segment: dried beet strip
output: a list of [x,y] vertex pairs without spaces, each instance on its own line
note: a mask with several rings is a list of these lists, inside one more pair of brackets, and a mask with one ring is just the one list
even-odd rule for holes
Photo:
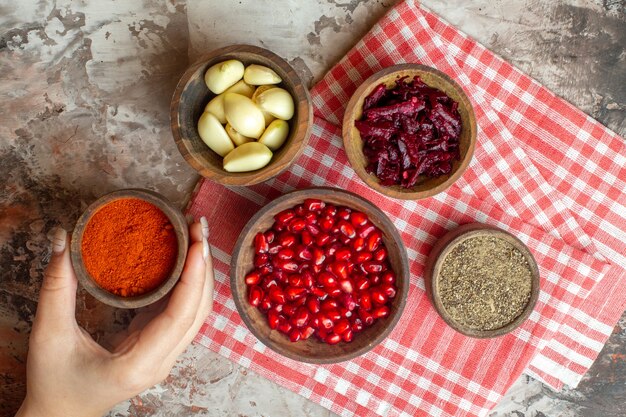
[[460,160],[459,142],[462,125],[457,103],[441,91],[428,86],[417,76],[410,80],[406,77],[399,78],[393,88],[389,89],[383,84],[378,85],[364,101],[364,110],[362,119],[354,122],[364,142],[363,151],[368,161],[366,170],[378,177],[382,185],[400,185],[406,188],[414,187],[422,176],[434,178],[451,173],[454,160]]

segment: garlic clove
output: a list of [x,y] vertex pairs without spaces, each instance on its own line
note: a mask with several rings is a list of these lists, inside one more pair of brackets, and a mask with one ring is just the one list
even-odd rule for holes
[[222,93],[213,98],[206,106],[204,111],[213,114],[218,120],[221,124],[225,124],[226,120],[224,110],[224,97]]
[[280,119],[276,119],[269,124],[262,135],[259,139],[258,142],[263,144],[267,146],[270,150],[275,151],[279,149],[283,145],[287,138],[289,131],[289,126],[287,122]]
[[210,91],[216,94],[220,94],[233,85],[242,79],[245,69],[243,63],[237,60],[228,60],[216,64],[210,67],[205,74],[205,82]]
[[235,145],[235,146],[239,146],[245,143],[251,142],[255,140],[254,139],[242,135],[233,128],[230,124],[226,124],[225,129],[226,132],[232,141]]
[[198,133],[205,144],[216,153],[223,157],[234,149],[233,143],[220,122],[214,115],[208,112],[204,112],[200,117],[198,123]]
[[253,171],[265,167],[271,160],[273,155],[271,150],[267,146],[255,141],[253,142],[249,142],[237,147],[224,157],[223,164],[224,169],[229,172],[242,172]]
[[[262,85],[257,87],[254,93],[251,98],[257,105],[256,98],[257,98],[259,94],[272,88],[276,88],[275,86],[271,85]],[[274,116],[269,113],[265,111],[261,110],[265,119],[265,126],[267,127],[272,121],[276,119]]]
[[243,77],[246,83],[253,85],[279,84],[282,80],[278,74],[273,70],[265,66],[254,64],[252,64],[245,68]]
[[260,109],[269,113],[279,119],[285,120],[289,120],[293,117],[294,111],[294,104],[293,99],[287,91],[279,87],[275,87],[267,90],[259,94],[256,98],[256,102],[260,108]]
[[249,98],[239,94],[233,93],[226,93],[224,96],[224,109],[227,122],[238,132],[244,136],[256,139],[260,137],[265,128],[265,120],[263,114],[258,106]]
[[232,86],[225,90],[225,93],[235,93],[243,95],[250,99],[255,91],[255,87],[248,84],[243,80],[240,80]]

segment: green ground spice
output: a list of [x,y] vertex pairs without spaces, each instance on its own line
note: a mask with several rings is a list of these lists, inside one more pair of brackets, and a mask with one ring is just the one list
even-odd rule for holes
[[439,292],[443,306],[453,320],[464,326],[477,330],[494,330],[509,324],[522,313],[531,296],[532,272],[527,260],[517,248],[503,239],[491,236],[477,236],[468,239],[449,252],[442,264],[439,281]]

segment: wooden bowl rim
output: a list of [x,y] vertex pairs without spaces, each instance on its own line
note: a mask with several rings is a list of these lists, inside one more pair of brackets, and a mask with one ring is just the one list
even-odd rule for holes
[[[273,200],[260,209],[245,225],[236,242],[232,258],[233,262],[231,267],[230,284],[234,302],[239,314],[246,326],[255,337],[266,346],[276,352],[293,360],[315,364],[331,364],[350,360],[367,353],[383,341],[395,327],[403,314],[410,288],[410,270],[406,248],[397,228],[385,213],[370,201],[359,195],[348,191],[331,187],[313,187],[289,192]],[[235,294],[238,290],[237,283],[241,278],[237,277],[237,264],[241,253],[247,246],[245,242],[250,242],[250,235],[256,223],[274,209],[278,205],[283,202],[292,200],[294,205],[307,198],[318,198],[323,200],[329,195],[343,194],[359,200],[364,205],[378,215],[377,221],[384,225],[384,231],[400,249],[400,266],[402,271],[394,271],[398,279],[402,278],[402,286],[398,288],[398,295],[405,295],[400,299],[395,315],[389,317],[383,330],[372,340],[367,344],[358,349],[331,357],[321,358],[312,358],[294,353],[273,341],[269,340],[257,331],[240,300]]]
[[[475,338],[493,338],[510,333],[526,321],[536,306],[540,290],[540,276],[536,260],[527,246],[518,238],[512,234],[495,226],[479,223],[469,223],[452,230],[440,238],[429,255],[425,271],[428,292],[437,312],[448,325],[460,333]],[[466,240],[479,236],[494,236],[505,240],[510,243],[520,251],[526,259],[531,269],[531,294],[529,300],[521,314],[509,323],[497,329],[489,330],[478,330],[467,327],[451,318],[441,300],[439,292],[439,275],[441,266],[446,257],[453,249]]]
[[[90,294],[103,303],[114,307],[130,309],[142,307],[153,303],[165,296],[176,284],[182,272],[186,258],[189,244],[189,233],[186,220],[181,211],[160,194],[146,189],[130,188],[118,190],[105,194],[89,205],[79,218],[71,235],[70,256],[79,282]],[[152,204],[161,210],[168,218],[172,224],[176,234],[178,246],[176,262],[169,276],[157,287],[151,291],[134,297],[123,297],[109,292],[98,285],[88,272],[83,262],[81,250],[82,237],[86,226],[93,215],[104,206],[114,201],[131,198],[139,199]]]
[[[445,73],[433,67],[420,64],[406,63],[384,68],[370,76],[359,86],[350,99],[347,105],[343,120],[342,133],[343,142],[349,162],[357,174],[367,186],[384,195],[392,198],[408,200],[418,200],[434,196],[450,187],[457,179],[461,177],[471,161],[474,153],[477,135],[477,127],[475,113],[471,102],[468,96],[460,85]],[[467,104],[466,108],[470,120],[468,149],[464,157],[460,162],[456,171],[444,182],[426,190],[418,191],[410,191],[413,189],[405,189],[399,186],[387,186],[381,185],[377,177],[368,173],[358,162],[349,145],[355,139],[354,135],[355,129],[352,114],[348,109],[355,107],[357,102],[365,98],[366,93],[385,79],[391,77],[398,73],[411,71],[417,75],[424,73],[429,73],[449,84]]]
[[[268,49],[252,45],[242,44],[235,44],[216,49],[205,54],[188,67],[177,84],[170,103],[170,124],[172,135],[179,150],[187,162],[201,175],[211,180],[225,185],[246,186],[257,184],[268,180],[280,174],[289,168],[301,155],[308,142],[312,128],[313,116],[313,109],[310,94],[303,82],[291,65],[281,57]],[[276,160],[271,161],[268,165],[258,170],[248,172],[232,173],[217,168],[211,164],[205,164],[193,155],[186,146],[181,132],[179,116],[181,95],[188,85],[194,73],[209,60],[215,59],[221,56],[235,53],[247,53],[255,55],[265,54],[272,63],[274,69],[278,68],[286,74],[289,81],[302,97],[294,97],[298,116],[303,119],[297,126],[305,126],[304,132],[297,128],[288,135],[293,141]],[[302,140],[296,141],[300,136]],[[229,178],[225,182],[223,178]]]

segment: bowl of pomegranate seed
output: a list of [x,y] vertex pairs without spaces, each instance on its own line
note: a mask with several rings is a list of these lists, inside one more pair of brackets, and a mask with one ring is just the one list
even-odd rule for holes
[[251,218],[240,235],[233,254],[231,272],[231,289],[237,309],[248,328],[266,346],[291,359],[318,364],[342,362],[361,355],[373,348],[391,332],[401,316],[409,290],[409,270],[406,249],[393,223],[380,209],[356,194],[333,188],[310,188],[289,193],[270,202]]
[[461,176],[471,161],[476,141],[477,127],[472,105],[462,88],[446,74],[433,68],[416,64],[401,64],[386,68],[369,77],[355,92],[348,103],[343,122],[343,142],[350,164],[362,180],[373,189],[387,196],[400,199],[415,200],[430,197],[445,190]]

